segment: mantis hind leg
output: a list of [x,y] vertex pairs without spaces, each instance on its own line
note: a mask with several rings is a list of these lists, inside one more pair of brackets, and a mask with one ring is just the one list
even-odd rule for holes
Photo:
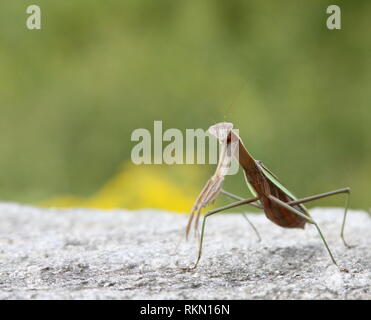
[[347,214],[349,205],[350,189],[351,188],[342,188],[344,189],[340,189],[308,197],[288,202],[287,204],[291,205],[300,204],[331,196],[333,195],[346,193],[347,197],[346,198],[346,202],[343,217],[340,236],[345,246],[349,248],[354,247],[354,246],[349,245],[345,240],[344,235],[344,231]]
[[[269,197],[270,201],[271,200],[282,207],[302,217],[307,220],[310,224],[313,224],[316,228],[328,252],[330,256],[332,261],[335,265],[339,267],[333,255],[321,230],[318,225],[312,218],[307,216],[301,212],[294,208],[290,206],[290,205],[271,195]],[[343,272],[348,272],[346,269],[338,268]]]
[[251,203],[256,201],[260,198],[256,197],[254,198],[248,199],[244,199],[241,201],[236,202],[226,206],[214,209],[209,211],[204,215],[201,230],[201,234],[199,242],[199,246],[197,258],[193,266],[191,267],[185,268],[181,268],[182,270],[186,270],[186,271],[195,269],[197,266],[201,258],[202,254],[202,248],[204,236],[206,221],[206,219],[210,216],[228,209]]

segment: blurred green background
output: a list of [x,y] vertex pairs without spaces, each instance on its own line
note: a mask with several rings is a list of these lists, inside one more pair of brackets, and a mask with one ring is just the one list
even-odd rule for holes
[[[178,209],[186,211],[214,169],[213,165],[193,165],[130,167],[130,152],[135,143],[130,141],[131,132],[138,127],[153,131],[153,120],[163,120],[164,128],[207,128],[216,122],[229,121],[235,123],[246,146],[256,159],[261,159],[297,196],[306,196],[347,186],[352,187],[351,208],[370,208],[371,146],[371,1],[336,1],[342,11],[342,30],[326,29],[326,8],[334,1],[316,0],[309,1],[287,0],[186,0],[138,0],[16,1],[6,0],[0,2],[0,200],[33,203],[63,204],[64,199],[76,199],[76,205],[85,205],[80,199],[92,199],[105,190],[107,207],[160,207],[176,209],[170,202],[185,203]],[[40,5],[42,12],[42,30],[26,29],[26,7],[32,4]],[[243,196],[248,195],[241,173],[227,178],[225,189]],[[323,199],[312,205],[343,206],[343,198]],[[113,192],[118,198],[122,194],[126,200],[109,203]],[[156,192],[164,197],[157,204],[150,199],[157,199]],[[168,183],[161,187],[157,185],[162,179]],[[143,197],[136,197],[141,190]]]

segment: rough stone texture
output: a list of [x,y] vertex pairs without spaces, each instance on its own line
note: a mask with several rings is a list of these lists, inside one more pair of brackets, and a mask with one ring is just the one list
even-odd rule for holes
[[193,271],[183,271],[176,267],[177,262],[191,261],[189,253],[195,254],[195,248],[187,247],[185,241],[174,254],[176,244],[183,233],[187,217],[153,210],[144,210],[132,212],[122,210],[104,211],[82,209],[66,210],[43,209],[6,203],[0,205],[0,299],[371,299],[371,293],[371,218],[366,212],[349,211],[346,235],[350,243],[357,246],[351,250],[344,247],[339,236],[342,213],[342,209],[314,209],[311,214],[319,223],[339,264],[348,269],[350,273],[342,273],[333,265],[314,227],[308,224],[305,230],[283,229],[273,224],[263,215],[251,214],[251,219],[260,231],[263,241],[258,243],[256,236],[241,215],[235,214],[216,215],[209,219],[206,230],[204,253],[198,268]]

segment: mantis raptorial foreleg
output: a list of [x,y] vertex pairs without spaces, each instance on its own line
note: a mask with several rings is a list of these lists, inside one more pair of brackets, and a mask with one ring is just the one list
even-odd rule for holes
[[255,198],[248,199],[244,199],[228,205],[218,208],[209,211],[204,215],[201,229],[201,234],[200,238],[199,245],[198,255],[195,263],[194,266],[186,268],[181,268],[184,270],[191,270],[196,268],[201,257],[202,253],[202,248],[205,229],[206,218],[212,215],[226,210],[232,208],[251,203],[259,200],[259,197],[253,197]]
[[300,204],[308,202],[327,197],[338,194],[347,193],[345,209],[344,211],[342,224],[340,236],[345,246],[349,248],[354,247],[347,244],[344,238],[344,231],[346,218],[349,204],[350,188],[342,188],[344,189],[340,189],[324,193],[311,196],[296,200],[288,202],[287,204],[292,206],[293,205]]
[[[310,217],[304,214],[296,209],[292,207],[287,203],[284,202],[277,198],[272,195],[269,195],[268,198],[272,201],[284,208],[302,217],[307,220],[310,224],[313,224],[316,228],[328,252],[330,256],[333,263],[337,266],[339,266],[334,258],[325,238],[320,229],[317,223]],[[342,271],[348,271],[345,269],[339,269]]]
[[[259,242],[261,241],[261,237],[256,227],[255,226],[247,216],[245,212],[242,213],[243,216],[249,224],[256,234]],[[223,194],[235,200],[242,200],[245,199],[232,193],[226,191],[222,189],[221,192]],[[261,209],[263,208],[260,205],[252,203],[247,204],[250,205],[256,208]]]

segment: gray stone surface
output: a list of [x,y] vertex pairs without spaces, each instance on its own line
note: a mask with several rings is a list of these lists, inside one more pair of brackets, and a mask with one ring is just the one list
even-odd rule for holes
[[295,230],[283,229],[273,224],[262,215],[253,214],[249,215],[262,235],[263,241],[257,242],[256,236],[240,214],[228,214],[211,217],[208,221],[205,240],[204,253],[198,268],[193,271],[183,271],[176,267],[177,263],[183,265],[192,258],[189,253],[195,254],[195,249],[187,245],[197,241],[183,242],[178,251],[174,253],[175,246],[183,232],[188,217],[154,210],[128,211],[121,210],[103,211],[82,209],[66,210],[43,209],[6,203],[0,205],[0,299],[371,299],[371,218],[366,212],[350,211],[346,233],[349,242],[357,247],[346,250],[339,237],[342,209],[315,209],[310,212],[323,229],[335,256],[341,266],[349,269],[349,273],[341,273],[332,263],[314,227],[308,224],[305,230]]

